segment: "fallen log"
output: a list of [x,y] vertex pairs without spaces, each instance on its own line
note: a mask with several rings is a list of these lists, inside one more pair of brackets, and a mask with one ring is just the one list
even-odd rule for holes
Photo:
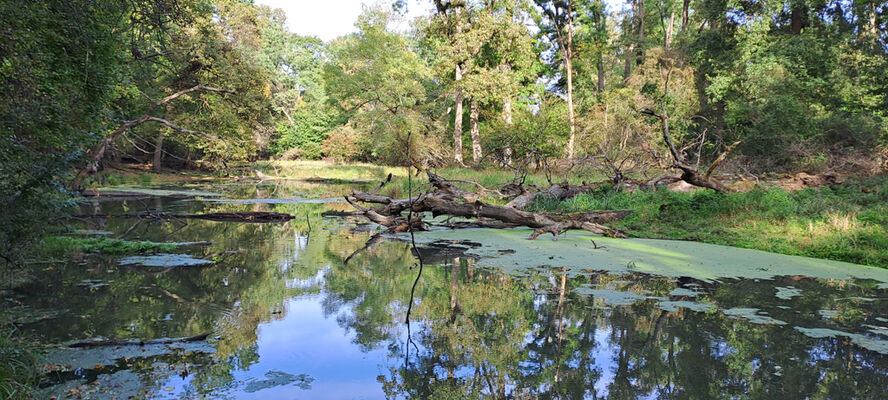
[[149,219],[199,219],[220,222],[236,222],[259,223],[286,222],[294,218],[294,216],[285,213],[269,212],[221,212],[202,214],[176,214],[166,213],[144,212],[145,213],[108,215],[106,214],[84,214],[71,216],[71,218],[99,218],[103,219],[120,218]]
[[210,333],[202,333],[204,334],[181,338],[159,339],[146,341],[136,340],[119,340],[115,339],[93,340],[82,341],[70,344],[68,347],[73,348],[87,348],[113,346],[138,346],[164,344],[185,343],[201,341],[205,340],[209,337]]
[[564,200],[580,194],[590,193],[606,182],[600,182],[588,184],[584,181],[582,185],[571,185],[567,182],[563,182],[550,185],[549,189],[533,192],[523,189],[522,193],[517,196],[505,205],[508,207],[522,210],[530,204],[539,199]]
[[[477,201],[471,203],[454,201],[435,196],[427,196],[413,207],[413,212],[430,212],[434,215],[450,215],[474,218],[484,218],[521,226],[525,226],[536,229],[528,239],[534,239],[543,233],[551,233],[556,241],[561,233],[569,229],[580,229],[611,237],[625,237],[624,233],[616,229],[605,226],[595,222],[594,212],[575,215],[553,215],[528,212],[507,207],[488,205]],[[611,222],[621,215],[626,216],[629,212],[617,212],[607,211]],[[479,219],[479,223],[483,223],[483,220]]]

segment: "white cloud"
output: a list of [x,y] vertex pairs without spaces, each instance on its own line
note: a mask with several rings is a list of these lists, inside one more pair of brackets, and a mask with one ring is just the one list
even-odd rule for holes
[[[316,36],[325,41],[329,41],[335,38],[355,31],[354,24],[362,10],[362,4],[374,5],[376,1],[358,0],[257,0],[256,3],[268,6],[272,8],[279,8],[285,10],[290,31],[305,36]],[[424,1],[409,1],[407,20],[426,13],[430,7],[430,2]],[[408,22],[404,22],[393,28],[403,31],[409,27]],[[387,6],[388,2],[382,2]]]

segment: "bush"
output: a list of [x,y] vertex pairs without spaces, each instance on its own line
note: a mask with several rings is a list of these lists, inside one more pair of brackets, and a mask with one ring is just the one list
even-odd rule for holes
[[358,159],[363,153],[362,147],[363,135],[348,125],[338,127],[331,131],[328,137],[320,146],[326,156],[330,157],[338,161],[349,161]]

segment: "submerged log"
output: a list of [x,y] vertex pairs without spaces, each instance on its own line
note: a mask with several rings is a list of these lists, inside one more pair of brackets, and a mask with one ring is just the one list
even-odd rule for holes
[[72,216],[72,218],[101,218],[105,219],[116,218],[157,219],[200,219],[219,222],[236,222],[259,223],[285,222],[293,219],[295,217],[287,213],[267,212],[221,212],[201,214],[176,214],[157,212],[144,212],[146,213],[109,215],[101,214],[85,214]]
[[114,339],[94,340],[90,340],[73,343],[67,346],[71,348],[88,348],[114,346],[139,346],[164,344],[185,343],[201,341],[205,340],[209,337],[210,333],[204,333],[202,334],[188,337],[180,338],[158,339],[146,341],[136,340],[120,340]]

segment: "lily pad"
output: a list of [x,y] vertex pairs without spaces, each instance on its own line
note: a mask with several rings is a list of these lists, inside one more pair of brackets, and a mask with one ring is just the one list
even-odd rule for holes
[[126,257],[120,260],[120,265],[139,265],[151,267],[178,267],[195,266],[213,264],[213,261],[195,258],[186,254],[155,254],[157,255],[139,256],[132,256]]

